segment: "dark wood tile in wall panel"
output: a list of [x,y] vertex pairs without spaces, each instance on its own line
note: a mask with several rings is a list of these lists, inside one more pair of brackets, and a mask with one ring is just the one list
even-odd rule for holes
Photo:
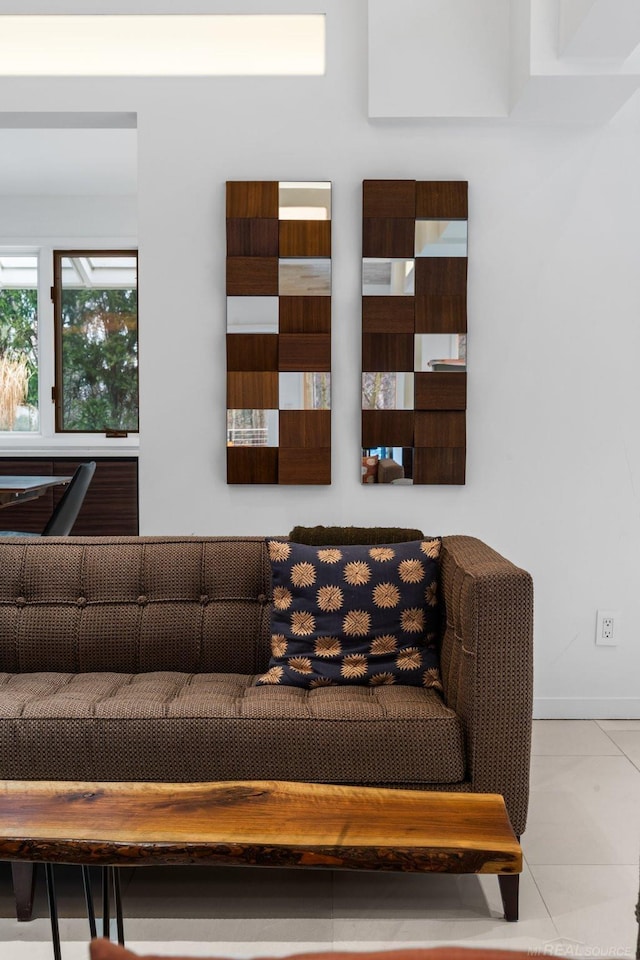
[[466,296],[467,282],[467,259],[462,257],[421,257],[415,259],[415,297],[436,295],[449,296]]
[[279,301],[279,329],[281,334],[308,333],[331,333],[331,298],[322,296],[280,296]]
[[226,221],[227,241],[227,257],[246,257],[250,256],[277,257],[279,248],[278,231],[279,220],[275,219],[241,218],[231,218]]
[[362,301],[362,327],[363,333],[414,333],[414,298],[398,296],[363,296]]
[[301,450],[287,449],[279,449],[278,475],[279,484],[302,485],[326,485],[331,483],[331,448],[314,448]]
[[363,333],[362,340],[362,371],[380,372],[387,371],[393,372],[414,370],[414,334],[385,334]]
[[230,218],[243,217],[278,218],[279,210],[279,181],[228,181],[226,185],[226,215]]
[[416,202],[416,180],[363,180],[363,215],[366,219],[370,217],[379,218],[389,217],[394,218],[415,218]]
[[456,295],[457,296],[435,295],[419,296],[415,298],[415,333],[463,333],[467,331],[467,301],[466,294]]
[[414,442],[414,411],[399,411],[379,410],[371,411],[363,410],[362,415],[362,447],[389,446],[412,447]]
[[279,370],[292,372],[299,371],[330,371],[331,365],[331,339],[329,334],[281,334],[279,338]]
[[416,185],[416,217],[420,218],[441,220],[456,219],[468,219],[468,183],[464,181],[418,181]]
[[446,372],[426,373],[418,372],[414,374],[415,392],[415,410],[466,410],[466,373],[450,373]]
[[331,257],[331,222],[316,220],[280,220],[279,225],[279,257]]
[[414,484],[465,484],[465,450],[456,448],[416,448],[414,452],[413,471]]
[[[41,533],[51,515],[53,508],[53,492],[49,490],[39,498],[14,506],[0,509],[0,530],[10,530]],[[0,462],[0,476],[50,476],[53,472],[53,461],[49,458],[44,459],[36,458],[2,458]]]
[[243,372],[229,371],[227,375],[227,409],[278,409],[278,372]]
[[227,447],[227,484],[278,484],[278,449],[263,447]]
[[262,296],[278,296],[278,257],[228,257],[226,263],[227,296],[241,296],[245,295]]
[[279,414],[279,440],[281,448],[305,449],[316,448],[329,448],[331,444],[331,412],[327,410],[307,410],[301,411],[281,410]]
[[[125,536],[138,534],[138,462],[136,458],[102,458],[96,460],[96,469],[88,489],[79,514],[73,529],[73,535],[82,536]],[[87,457],[78,460],[54,460],[53,471],[55,475],[72,475],[79,464],[93,458]],[[62,491],[54,491],[54,505],[62,495]]]
[[363,257],[413,258],[415,251],[415,222],[410,218],[402,218],[394,217],[382,218],[364,217],[363,222]]
[[227,334],[226,342],[227,354],[227,371],[278,371],[278,334]]
[[415,447],[465,448],[466,444],[466,415],[464,411],[415,411]]

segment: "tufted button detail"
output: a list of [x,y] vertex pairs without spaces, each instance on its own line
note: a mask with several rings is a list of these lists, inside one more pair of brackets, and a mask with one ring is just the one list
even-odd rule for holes
[[257,600],[260,604],[264,604],[267,602],[268,598],[266,594],[262,593],[257,596]]
[[87,598],[83,596],[79,596],[77,600],[77,606],[80,607],[85,607],[87,603]]
[[16,606],[21,608],[25,606],[26,606],[26,601],[24,597],[20,596],[16,598],[15,602]]
[[148,603],[148,599],[146,595],[142,595],[138,596],[137,601],[138,605],[143,606],[147,604]]
[[206,594],[201,594],[199,598],[199,600],[200,604],[204,606],[205,605],[209,602],[209,596]]

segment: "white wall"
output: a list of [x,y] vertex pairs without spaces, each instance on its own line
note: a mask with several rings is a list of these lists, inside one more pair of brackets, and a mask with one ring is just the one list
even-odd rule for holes
[[369,115],[374,117],[499,117],[508,115],[509,99],[509,44],[510,0],[393,0],[369,0]]
[[137,236],[137,201],[135,196],[8,196],[2,193],[3,186],[0,178],[0,243],[30,243],[39,238],[68,238],[74,242],[83,238],[124,238]]
[[[328,10],[328,65],[326,78],[160,81],[0,81],[14,109],[138,111],[141,387],[141,517],[143,533],[284,534],[296,523],[415,524],[430,533],[466,533],[478,536],[533,573],[536,587],[536,693],[540,715],[639,716],[640,554],[640,275],[638,254],[640,125],[636,109],[608,127],[571,129],[454,122],[367,121],[366,3],[325,0],[324,4],[296,2],[296,10]],[[375,178],[468,179],[470,187],[468,482],[464,487],[363,488],[359,482],[361,180]],[[333,180],[333,486],[324,488],[235,487],[225,485],[224,181],[255,178]],[[624,641],[618,648],[595,648],[595,612],[597,607],[623,611]]]

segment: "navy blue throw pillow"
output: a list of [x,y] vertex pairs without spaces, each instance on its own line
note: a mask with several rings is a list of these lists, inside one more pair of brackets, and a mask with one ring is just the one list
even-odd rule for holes
[[401,543],[370,545],[312,546],[274,539],[266,541],[272,568],[271,660],[267,672],[257,679],[257,684],[279,684],[310,688],[341,684],[360,685],[401,684],[442,689],[436,645],[438,622],[438,559],[442,541],[434,538]]

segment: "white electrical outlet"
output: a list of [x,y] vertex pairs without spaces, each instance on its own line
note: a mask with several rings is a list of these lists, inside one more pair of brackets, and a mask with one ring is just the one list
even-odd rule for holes
[[596,645],[612,646],[616,646],[620,643],[621,637],[621,614],[617,612],[605,610],[597,610],[596,641]]

